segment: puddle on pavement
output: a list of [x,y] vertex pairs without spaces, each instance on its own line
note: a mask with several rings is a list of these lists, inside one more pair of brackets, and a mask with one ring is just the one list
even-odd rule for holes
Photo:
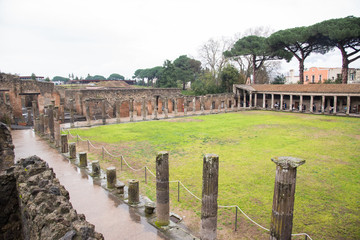
[[12,133],[13,142],[15,146],[15,160],[33,155],[36,155],[45,160],[54,171],[61,184],[69,191],[71,203],[78,213],[82,213],[86,216],[86,220],[95,225],[95,230],[103,234],[106,240],[119,240],[117,239],[139,240],[143,239],[149,240],[153,240],[167,239],[162,233],[148,223],[145,217],[139,215],[134,208],[130,207],[119,199],[115,197],[100,186],[100,182],[87,175],[83,169],[78,168],[52,148],[31,130],[13,130]]

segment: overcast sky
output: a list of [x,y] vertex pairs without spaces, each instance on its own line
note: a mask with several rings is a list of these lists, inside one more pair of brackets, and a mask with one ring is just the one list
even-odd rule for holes
[[[360,16],[360,0],[258,0],[254,1],[228,0],[66,0],[0,0],[0,72],[27,75],[32,73],[46,77],[62,76],[67,77],[70,72],[79,77],[98,74],[108,77],[112,73],[119,73],[130,79],[136,69],[161,66],[166,59],[173,60],[183,54],[199,59],[198,49],[211,38],[231,37],[248,29],[263,26],[276,30],[302,26],[307,26],[328,19],[345,17],[351,15]],[[337,50],[323,56],[311,56],[305,63],[305,67],[341,67],[341,57]],[[298,69],[298,62],[294,60],[289,63],[282,63],[282,71],[284,72],[292,68]],[[360,67],[360,61],[350,64],[350,67]]]

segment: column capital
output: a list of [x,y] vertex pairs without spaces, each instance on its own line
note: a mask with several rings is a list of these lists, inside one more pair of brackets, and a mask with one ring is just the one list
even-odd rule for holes
[[271,162],[272,160],[276,165],[281,167],[285,169],[291,169],[296,168],[299,166],[304,164],[305,162],[305,160],[293,157],[290,157],[287,156],[283,157],[275,157],[271,158]]

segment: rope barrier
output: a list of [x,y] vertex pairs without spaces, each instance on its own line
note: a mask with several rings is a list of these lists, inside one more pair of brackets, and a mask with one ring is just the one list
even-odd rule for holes
[[[92,144],[90,140],[83,140],[77,133],[77,137],[82,141],[88,141],[91,146],[96,149],[104,149],[105,152],[111,156],[116,158],[121,157],[122,157],[122,159],[129,168],[135,172],[140,171],[144,169],[148,171],[153,177],[157,177],[156,176],[147,166],[136,169],[130,166],[129,164],[121,154],[117,156],[112,154],[104,147],[97,148]],[[235,205],[228,205],[230,206],[222,205],[218,205],[218,208],[236,208],[249,220],[257,226],[266,231],[270,231],[270,229],[264,227],[256,222],[245,213],[239,206]],[[177,182],[179,184],[191,195],[199,201],[203,201],[201,199],[193,193],[179,180],[172,180],[174,181],[169,181],[169,183],[173,183]],[[290,234],[293,236],[305,236],[312,240],[312,238],[306,233],[298,233],[296,234]],[[69,130],[68,131],[68,135],[72,137],[76,137],[75,136],[71,134]]]

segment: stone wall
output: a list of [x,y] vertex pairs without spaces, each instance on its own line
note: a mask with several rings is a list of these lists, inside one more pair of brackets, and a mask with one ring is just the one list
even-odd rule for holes
[[[12,239],[5,237],[14,234],[16,228],[18,234],[21,227],[22,229],[22,236],[17,235],[14,239],[28,239],[32,240],[49,239],[104,239],[102,234],[95,232],[94,226],[86,221],[84,215],[78,214],[69,201],[69,194],[65,188],[60,184],[52,169],[48,167],[47,163],[35,155],[26,159],[22,159],[6,172],[0,175],[1,196],[6,196],[8,198],[0,197],[1,203],[1,207],[10,205],[8,209],[12,210],[7,215],[0,210],[1,233],[0,239]],[[14,223],[9,226],[12,221]],[[16,200],[14,199],[16,194]]]
[[[31,100],[38,100],[39,109],[41,113],[45,105],[49,105],[51,102],[51,100],[58,100],[57,106],[60,104],[59,99],[60,101],[59,93],[54,90],[54,85],[53,83],[37,81],[33,80],[21,80],[18,76],[2,73],[0,73],[0,90],[7,90],[8,95],[10,104],[12,108],[13,117],[16,119],[22,119],[22,107],[25,105],[31,105]],[[36,96],[27,97],[20,95],[26,93],[40,93],[37,98]]]
[[14,164],[14,146],[12,142],[12,139],[10,130],[4,123],[0,122],[0,172],[3,170],[8,168]]

